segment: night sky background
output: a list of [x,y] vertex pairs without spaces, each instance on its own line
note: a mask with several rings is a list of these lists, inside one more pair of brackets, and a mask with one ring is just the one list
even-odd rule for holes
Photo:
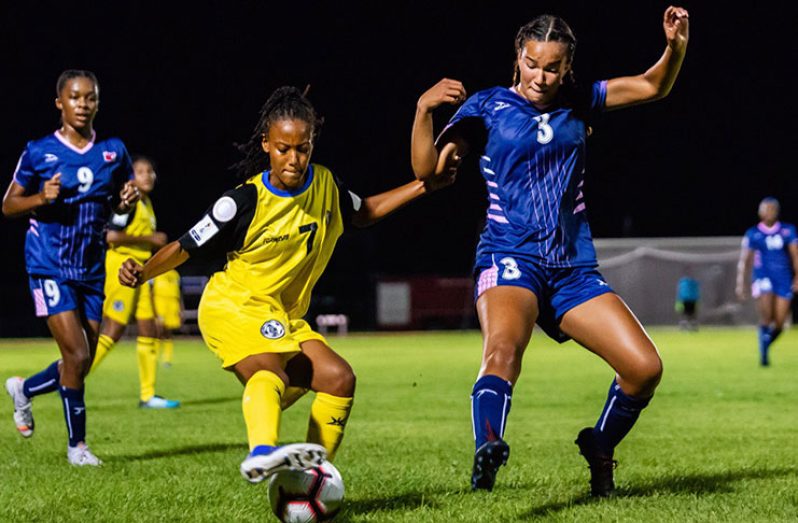
[[[5,189],[26,142],[54,131],[60,117],[53,104],[57,75],[66,68],[85,68],[98,74],[102,105],[94,124],[99,136],[120,136],[132,154],[148,154],[157,160],[159,179],[153,198],[161,229],[174,239],[194,224],[215,198],[238,181],[227,168],[239,158],[232,144],[247,139],[267,96],[280,85],[311,86],[310,98],[326,121],[312,160],[328,166],[356,192],[365,196],[410,181],[409,138],[417,97],[445,75],[463,81],[470,94],[494,85],[510,85],[514,55],[513,40],[519,26],[545,11],[566,18],[579,38],[574,71],[582,82],[643,72],[659,58],[665,45],[661,22],[666,2],[493,1],[466,6],[464,2],[371,2],[362,6],[333,2],[271,2],[226,0],[173,5],[169,2],[3,2],[0,6],[0,41],[5,124],[0,127],[0,171]],[[756,221],[756,204],[770,194],[782,200],[784,221],[798,222],[794,160],[797,145],[795,95],[798,7],[780,2],[757,2],[742,11],[717,2],[686,2],[691,15],[691,38],[682,72],[671,95],[661,102],[604,115],[589,140],[586,197],[594,237],[740,235]],[[465,161],[456,185],[416,203],[373,228],[346,234],[316,294],[353,303],[355,324],[368,326],[373,282],[378,275],[468,275],[487,197],[473,157]],[[0,336],[41,333],[41,323],[34,323],[23,258],[25,219],[11,220],[0,219],[4,249]],[[447,106],[436,114],[438,130],[455,110]],[[211,268],[189,263],[181,273],[200,274]]]

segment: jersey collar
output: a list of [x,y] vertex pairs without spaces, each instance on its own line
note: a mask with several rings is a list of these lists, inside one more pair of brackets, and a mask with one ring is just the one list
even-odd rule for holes
[[57,129],[54,133],[54,135],[62,144],[75,152],[79,154],[84,154],[90,150],[93,146],[96,138],[96,133],[93,129],[91,138],[87,144],[83,148],[79,148],[70,143],[67,138],[62,135]]
[[285,197],[292,197],[297,196],[305,192],[309,187],[312,182],[314,174],[313,166],[311,163],[308,167],[306,181],[301,187],[293,190],[284,190],[277,188],[271,184],[269,178],[270,170],[263,171],[262,176],[262,182],[269,191],[278,196]]
[[779,230],[781,223],[777,221],[769,228],[764,222],[760,222],[757,226],[760,231],[766,234],[772,234]]

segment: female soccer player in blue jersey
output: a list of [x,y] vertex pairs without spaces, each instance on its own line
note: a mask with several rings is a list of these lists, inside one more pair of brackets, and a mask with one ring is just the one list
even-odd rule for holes
[[439,156],[462,157],[470,148],[480,150],[479,166],[488,188],[487,221],[477,249],[475,265],[477,308],[484,340],[482,365],[472,395],[472,410],[476,447],[471,488],[492,490],[498,468],[508,460],[509,447],[503,438],[513,387],[520,374],[522,357],[536,321],[547,334],[560,341],[570,337],[608,362],[616,372],[605,407],[595,426],[580,431],[576,443],[590,466],[592,495],[605,496],[614,492],[613,450],[634,424],[641,410],[648,404],[661,377],[662,365],[657,349],[628,307],[611,289],[599,273],[582,192],[585,163],[585,145],[592,116],[601,111],[622,108],[662,98],[670,92],[684,59],[688,38],[688,12],[680,7],[668,7],[664,14],[665,50],[660,59],[643,74],[577,86],[571,73],[576,40],[568,24],[558,17],[543,14],[522,27],[517,35],[514,85],[487,89],[468,98],[435,143],[433,139],[432,111],[443,103],[458,104],[467,97],[461,82],[444,79],[422,95],[418,101],[412,139],[412,166],[419,181],[435,178]]
[[798,291],[798,238],[795,225],[779,222],[780,203],[774,198],[769,197],[762,200],[759,206],[760,223],[746,231],[742,244],[741,255],[738,267],[736,293],[740,300],[748,297],[747,282],[751,280],[751,294],[756,301],[760,318],[759,337],[760,366],[770,366],[769,349],[771,345],[781,333],[790,310],[793,293]]
[[68,461],[74,465],[99,465],[100,461],[85,444],[86,418],[84,395],[84,378],[90,367],[92,355],[97,342],[102,310],[104,277],[105,229],[112,212],[118,213],[115,219],[122,221],[140,196],[131,181],[132,169],[126,147],[117,137],[97,141],[92,123],[99,107],[99,85],[93,72],[67,69],[58,79],[55,104],[61,113],[61,128],[42,138],[27,143],[3,200],[2,209],[4,216],[14,217],[30,214],[30,227],[26,235],[25,259],[37,316],[46,317],[48,326],[60,349],[61,358],[41,372],[26,379],[11,377],[6,382],[6,389],[14,402],[14,421],[21,436],[30,437],[35,429],[30,400],[35,396],[58,390],[62,399],[69,440],[67,451]]
[[[136,286],[185,262],[188,258],[213,253],[226,254],[227,262],[224,270],[214,274],[205,288],[199,307],[199,326],[206,344],[221,359],[223,368],[235,374],[244,387],[242,407],[251,451],[239,469],[246,480],[258,483],[281,468],[304,469],[318,464],[325,455],[332,460],[340,443],[353,401],[356,377],[348,363],[331,349],[323,336],[313,331],[303,319],[309,306],[312,289],[323,272],[344,229],[351,225],[365,227],[432,189],[450,183],[452,172],[447,170],[440,178],[429,182],[414,181],[383,193],[362,199],[347,190],[329,169],[310,161],[319,124],[314,108],[304,95],[295,88],[283,87],[274,92],[262,107],[261,116],[248,143],[240,147],[246,158],[237,166],[246,181],[217,200],[196,225],[177,241],[168,244],[143,265],[130,258],[121,267],[118,278],[123,285]],[[278,445],[282,408],[296,398],[295,390],[308,389],[315,391],[308,427],[307,444]]]

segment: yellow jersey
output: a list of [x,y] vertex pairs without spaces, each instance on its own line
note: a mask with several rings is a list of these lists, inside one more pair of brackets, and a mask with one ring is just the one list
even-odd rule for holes
[[180,299],[181,295],[180,286],[180,277],[179,272],[173,269],[157,277],[152,280],[152,289],[154,297],[156,298]]
[[318,164],[311,164],[308,168],[306,183],[301,187],[291,191],[281,190],[270,184],[268,171],[258,174],[222,196],[193,228],[180,239],[181,246],[191,255],[198,251],[224,251],[228,260],[223,270],[213,275],[206,290],[222,296],[245,309],[258,309],[264,307],[277,307],[285,312],[290,320],[302,318],[308,310],[312,289],[328,264],[337,241],[354,212],[359,209],[361,198],[343,188],[328,169]]
[[[123,231],[130,236],[149,236],[156,232],[157,223],[151,199],[143,194],[132,212],[128,215],[113,215],[108,228],[112,230]],[[142,244],[119,245],[110,244],[108,254],[117,256],[123,259],[131,257],[142,263],[152,256],[150,243],[140,243]]]

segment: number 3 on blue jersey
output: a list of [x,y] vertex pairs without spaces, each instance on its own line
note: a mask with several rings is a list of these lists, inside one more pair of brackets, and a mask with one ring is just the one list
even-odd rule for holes
[[548,123],[550,116],[547,112],[541,115],[533,118],[538,124],[537,141],[541,144],[547,144],[552,140],[554,136],[554,132],[552,127]]

